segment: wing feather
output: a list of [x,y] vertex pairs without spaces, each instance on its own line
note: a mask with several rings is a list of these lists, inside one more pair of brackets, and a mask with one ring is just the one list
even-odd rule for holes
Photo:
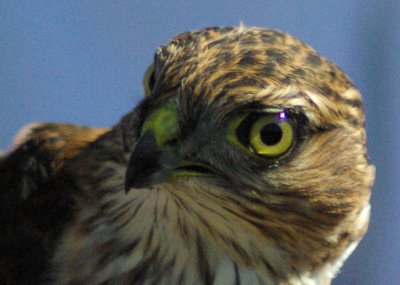
[[73,158],[92,142],[110,129],[106,128],[91,128],[73,125],[49,123],[36,123],[23,128],[17,135],[14,141],[13,148],[9,153],[0,153],[0,284],[39,284],[39,277],[51,256],[53,245],[58,235],[71,217],[73,210],[73,198],[64,190],[59,189],[73,189],[75,185],[62,185],[65,187],[58,187],[59,183],[68,184],[68,180],[55,181],[66,161]]

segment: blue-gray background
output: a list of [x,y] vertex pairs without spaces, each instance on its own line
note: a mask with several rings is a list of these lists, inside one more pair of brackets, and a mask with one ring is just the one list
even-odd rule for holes
[[209,26],[226,25],[238,25],[241,20],[248,26],[259,26],[277,28],[288,32],[308,43],[321,53],[341,66],[358,86],[365,98],[370,155],[373,163],[377,166],[377,177],[372,198],[373,210],[369,233],[346,264],[334,284],[400,285],[400,212],[399,173],[400,143],[399,97],[397,93],[400,89],[400,1],[369,1],[365,0],[353,1],[232,1],[29,1],[4,1],[0,1],[0,148],[7,149],[14,134],[24,124],[34,121],[47,121],[68,122],[98,126],[111,125],[134,106],[143,94],[141,84],[143,72],[151,62],[155,48],[180,32]]

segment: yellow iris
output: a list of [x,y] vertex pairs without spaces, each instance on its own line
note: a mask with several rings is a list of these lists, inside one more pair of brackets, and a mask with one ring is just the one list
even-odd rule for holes
[[259,112],[242,114],[238,116],[229,124],[227,136],[228,140],[245,151],[251,150],[251,151],[260,156],[265,157],[275,158],[283,155],[289,151],[295,139],[295,134],[293,120],[287,117],[286,113],[282,111],[276,111],[274,110],[268,113],[263,113]]
[[294,138],[294,134],[292,126],[287,120],[281,120],[277,119],[277,115],[274,114],[261,117],[254,122],[250,130],[249,138],[249,142],[252,149],[258,154],[263,156],[274,157],[279,156],[285,153],[291,146]]

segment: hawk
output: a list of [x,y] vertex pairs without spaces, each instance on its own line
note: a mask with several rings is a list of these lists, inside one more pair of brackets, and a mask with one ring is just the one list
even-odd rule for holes
[[19,132],[14,144],[14,149],[0,160],[1,229],[0,246],[0,277],[3,284],[157,284],[328,285],[367,230],[370,210],[369,197],[374,178],[374,168],[368,161],[366,145],[365,120],[361,95],[341,69],[302,42],[283,32],[260,28],[247,28],[242,26],[209,28],[180,34],[156,51],[153,63],[145,74],[143,100],[112,128],[90,128],[72,125],[44,123],[30,125]]

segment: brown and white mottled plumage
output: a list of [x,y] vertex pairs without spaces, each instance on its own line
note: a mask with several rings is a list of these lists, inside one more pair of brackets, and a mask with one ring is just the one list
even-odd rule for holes
[[[272,30],[239,27],[235,28],[213,28],[181,34],[157,51],[147,85],[147,97],[112,129],[83,129],[82,134],[66,133],[65,146],[57,149],[57,154],[50,148],[15,159],[16,154],[26,147],[26,139],[20,138],[20,147],[0,162],[2,179],[31,155],[34,160],[45,158],[44,165],[60,165],[54,168],[45,168],[46,178],[39,181],[18,206],[23,209],[36,193],[40,192],[44,209],[52,209],[50,214],[42,211],[30,216],[22,216],[27,222],[57,217],[62,221],[51,219],[52,230],[42,231],[38,242],[46,251],[39,269],[40,282],[59,284],[225,284],[306,285],[329,284],[345,260],[366,232],[369,218],[369,198],[375,169],[368,163],[363,108],[360,94],[340,68],[318,54],[311,48],[287,34]],[[10,178],[4,185],[1,195],[9,197],[24,188]],[[262,144],[260,153],[253,136],[256,123],[269,121],[259,129],[273,138],[261,138]],[[284,149],[276,148],[272,153],[265,152],[284,140],[287,131],[289,140]],[[14,237],[18,232],[9,221],[9,235]],[[36,231],[42,224],[32,222],[31,231]],[[34,131],[28,141],[36,138]]]

